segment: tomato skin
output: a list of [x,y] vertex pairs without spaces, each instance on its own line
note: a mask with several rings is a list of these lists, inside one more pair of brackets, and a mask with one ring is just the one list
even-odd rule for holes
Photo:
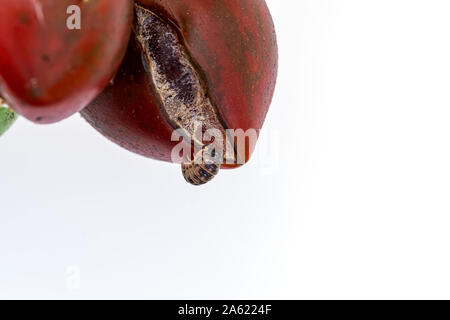
[[[59,121],[82,109],[104,89],[116,72],[125,54],[129,38],[133,16],[133,0],[92,0],[88,1],[60,0],[0,0],[0,64],[0,93],[17,113],[36,123],[51,123]],[[81,10],[81,29],[70,30],[67,26],[67,20],[74,11],[67,11],[70,5],[77,5]]]
[[[278,52],[274,27],[268,8],[263,0],[136,0],[139,4],[171,22],[177,29],[187,50],[204,78],[208,91],[228,129],[260,130],[271,102],[276,81],[278,62]],[[139,49],[135,41],[131,41],[127,55],[112,85],[108,86],[101,95],[82,111],[82,116],[99,131],[112,141],[133,152],[152,158],[165,161],[171,161],[171,151],[177,142],[171,142],[172,129],[161,112],[161,106],[154,92],[149,91],[146,72],[142,66]]]

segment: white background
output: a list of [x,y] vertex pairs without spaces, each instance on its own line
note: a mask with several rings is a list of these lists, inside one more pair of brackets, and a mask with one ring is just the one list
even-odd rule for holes
[[[450,2],[445,0],[269,0],[269,4],[277,27],[280,51],[280,65],[278,86],[256,154],[250,164],[239,170],[222,172],[214,182],[202,188],[193,188],[182,180],[179,167],[139,157],[121,149],[101,136],[78,116],[52,126],[36,126],[22,119],[0,140],[0,298],[156,298],[160,299],[269,298],[450,298],[450,93]],[[78,270],[81,276],[79,289],[76,279]]]

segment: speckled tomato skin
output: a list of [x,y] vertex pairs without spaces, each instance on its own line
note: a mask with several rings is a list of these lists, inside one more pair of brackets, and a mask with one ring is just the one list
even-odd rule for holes
[[[125,54],[130,33],[133,16],[133,1],[129,0],[13,0],[0,0],[0,92],[8,101],[11,107],[18,113],[36,123],[51,123],[59,121],[82,109],[105,88],[117,70]],[[81,10],[81,30],[69,30],[66,23],[69,16],[66,9],[71,5],[78,5]]]
[[[193,60],[197,65],[206,83],[209,94],[228,128],[235,129],[254,129],[259,130],[262,126],[273,95],[277,73],[278,52],[274,27],[268,8],[263,0],[138,0],[137,3],[170,20],[176,27]],[[172,130],[160,112],[161,106],[148,90],[145,74],[142,67],[137,66],[140,62],[139,50],[133,40],[124,63],[116,77],[113,85],[108,87],[92,104],[82,111],[82,115],[97,129],[114,142],[132,151],[148,157],[170,162],[170,153],[175,143],[170,141]]]

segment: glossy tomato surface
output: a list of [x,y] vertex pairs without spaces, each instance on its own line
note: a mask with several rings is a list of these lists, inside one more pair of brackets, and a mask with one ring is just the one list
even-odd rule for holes
[[[133,13],[133,1],[124,0],[0,0],[0,93],[15,111],[32,121],[39,123],[51,123],[61,120],[82,109],[104,89],[117,70],[125,54],[131,28]],[[79,28],[73,27],[75,22],[73,14],[79,14]]]

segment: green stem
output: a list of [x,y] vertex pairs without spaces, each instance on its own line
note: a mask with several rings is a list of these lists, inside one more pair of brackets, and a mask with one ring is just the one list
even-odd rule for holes
[[18,116],[13,112],[5,105],[0,105],[0,136],[2,136],[11,126],[14,123]]

